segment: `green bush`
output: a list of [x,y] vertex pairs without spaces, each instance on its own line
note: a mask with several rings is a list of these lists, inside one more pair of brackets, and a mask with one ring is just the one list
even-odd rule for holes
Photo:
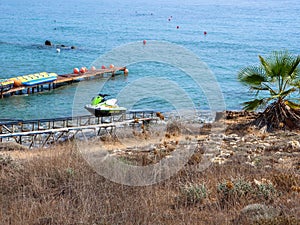
[[207,198],[208,194],[208,191],[205,185],[203,184],[200,185],[196,184],[188,183],[190,184],[185,185],[182,187],[181,188],[181,198],[184,199],[186,204],[191,204],[202,203],[205,198]]

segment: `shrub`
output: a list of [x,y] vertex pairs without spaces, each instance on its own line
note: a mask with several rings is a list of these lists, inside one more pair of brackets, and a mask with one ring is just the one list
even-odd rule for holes
[[270,200],[271,199],[275,196],[277,192],[274,186],[271,182],[267,182],[269,183],[264,183],[257,185],[257,189],[256,192],[255,192],[258,197],[262,197],[266,200]]
[[237,203],[249,195],[253,190],[250,182],[248,182],[243,179],[235,179],[237,180],[222,181],[224,182],[218,184],[217,189],[217,191],[219,195],[219,201],[221,205],[222,209],[225,205],[231,204],[229,205],[233,205]]
[[203,184],[200,185],[196,184],[189,183],[181,187],[180,198],[181,201],[185,203],[185,205],[189,205],[198,203],[202,203],[205,198],[207,198],[208,194],[208,192],[207,187]]

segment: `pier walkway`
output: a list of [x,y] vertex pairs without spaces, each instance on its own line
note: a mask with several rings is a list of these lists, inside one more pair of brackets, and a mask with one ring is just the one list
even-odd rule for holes
[[116,116],[104,117],[96,117],[92,115],[88,115],[73,117],[47,119],[29,120],[0,120],[0,142],[14,142],[30,147],[28,148],[39,147],[47,147],[53,144],[76,138],[77,139],[85,139],[106,134],[114,135],[115,129],[126,126],[134,126],[138,124],[143,124],[158,120],[154,111],[130,111],[128,113]]
[[74,74],[70,74],[58,75],[58,77],[56,81],[30,86],[28,86],[14,87],[6,91],[1,91],[0,94],[0,98],[2,98],[6,96],[10,96],[16,94],[21,94],[25,93],[27,94],[44,91],[45,90],[49,90],[54,89],[57,87],[84,80],[88,80],[94,77],[104,77],[105,75],[112,76],[123,74],[126,74],[126,67],[115,67],[111,68],[91,70],[90,70],[84,73]]

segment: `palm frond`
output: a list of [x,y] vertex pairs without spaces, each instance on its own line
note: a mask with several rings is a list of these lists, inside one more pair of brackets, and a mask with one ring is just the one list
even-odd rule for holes
[[289,73],[292,78],[295,79],[296,79],[296,78],[298,74],[298,68],[300,61],[300,56],[296,56],[298,57],[295,59],[291,59],[291,65]]
[[263,57],[259,55],[260,62],[266,72],[266,74],[270,75],[271,73],[272,75],[272,68],[269,64]]
[[278,94],[281,96],[278,96],[282,98],[282,99],[291,94],[291,93],[296,91],[296,88],[292,88],[286,91],[284,91]]
[[294,102],[288,100],[287,99],[284,103],[290,107],[291,108],[296,110],[300,110],[300,104],[298,104]]
[[243,69],[238,73],[238,77],[239,81],[248,86],[259,86],[264,82],[268,82],[268,80],[264,73],[264,71],[259,67],[254,66],[250,66]]
[[300,80],[297,80],[292,82],[291,81],[290,85],[298,89],[299,89],[300,92]]
[[250,86],[250,90],[261,91],[269,90],[269,88],[261,86],[252,86],[251,88]]
[[[281,102],[281,100],[289,97],[294,92],[298,90],[300,94],[300,56],[294,56],[286,51],[274,51],[271,55],[265,58],[259,55],[260,65],[247,67],[241,70],[238,74],[238,78],[240,82],[249,87],[250,91],[256,91],[256,96],[254,100],[243,103],[245,110],[256,110],[257,108],[265,106],[268,102]],[[257,97],[260,91],[267,91],[270,93],[266,93],[265,98],[259,98]]]
[[276,95],[277,94],[275,90],[268,85],[267,83],[263,83],[263,84],[266,88],[268,91],[269,89],[270,95]]
[[280,82],[280,80],[284,81],[285,80],[291,80],[295,79],[295,76],[297,76],[297,68],[299,64],[300,60],[300,56],[297,56],[296,58],[292,55],[287,52],[289,51],[274,51],[268,58],[267,60],[271,68],[271,72],[270,76],[277,78]]
[[253,111],[257,109],[262,106],[264,106],[267,100],[265,99],[255,99],[251,101],[244,102],[243,105],[244,106],[243,109],[247,111]]

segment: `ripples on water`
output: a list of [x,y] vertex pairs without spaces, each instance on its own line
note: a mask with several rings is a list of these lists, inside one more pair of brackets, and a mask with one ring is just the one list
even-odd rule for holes
[[[37,72],[45,71],[63,74],[72,72],[74,67],[89,66],[99,57],[118,46],[137,41],[148,40],[167,41],[184,47],[192,51],[204,61],[215,75],[220,85],[228,109],[241,109],[240,103],[249,98],[247,90],[236,81],[237,73],[241,68],[258,62],[258,54],[267,55],[274,50],[286,49],[299,55],[299,33],[300,23],[298,14],[300,7],[296,0],[283,1],[269,0],[262,3],[258,1],[200,1],[192,0],[184,2],[178,1],[157,1],[153,2],[142,0],[133,2],[128,0],[120,1],[105,1],[83,0],[66,1],[10,0],[1,0],[0,29],[0,51],[1,71],[0,78],[5,78]],[[0,100],[0,118],[20,118],[25,119],[70,116],[73,112],[87,114],[84,109],[77,106],[73,109],[73,102],[78,83],[47,92],[26,96],[15,96]],[[210,109],[208,105],[202,91],[180,70],[171,66],[155,62],[141,62],[129,65],[129,77],[118,77],[106,82],[103,90],[115,97],[121,89],[140,78],[149,76],[169,79],[177,84],[192,98],[196,108],[203,109]],[[133,107],[140,108],[172,109],[172,105],[164,99],[149,93],[149,97],[137,102]],[[44,43],[47,39],[56,44],[63,44],[67,46],[76,46],[76,50],[62,50],[58,55],[54,47],[44,47]],[[80,85],[80,91],[86,91],[91,90],[91,86],[95,85],[100,87],[104,81],[88,81]],[[83,105],[91,99],[81,99]],[[88,93],[89,98],[98,93]],[[157,89],[164,88],[158,82]],[[207,30],[207,35],[202,34]],[[182,99],[182,96],[174,96]]]

